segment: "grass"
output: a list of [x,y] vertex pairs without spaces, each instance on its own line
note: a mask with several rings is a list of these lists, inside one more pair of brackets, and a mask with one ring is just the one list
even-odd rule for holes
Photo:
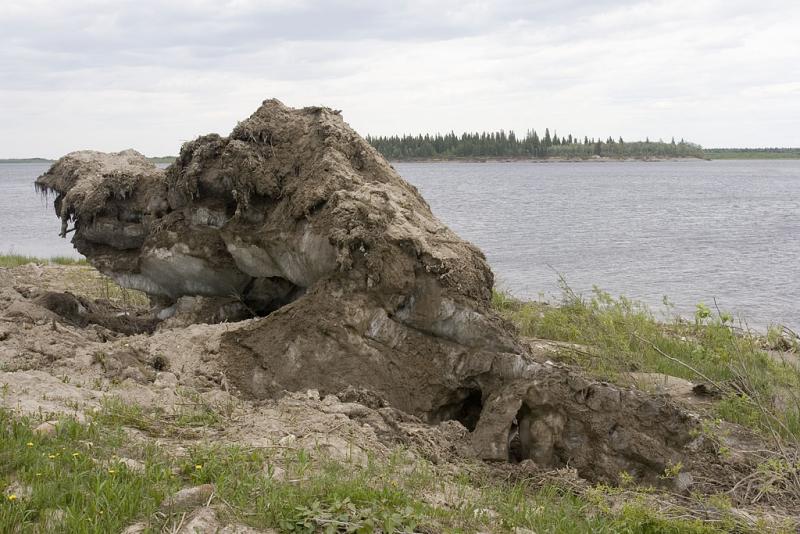
[[[601,378],[624,383],[629,382],[629,372],[660,373],[711,384],[724,396],[716,406],[719,417],[755,428],[769,435],[778,434],[787,440],[800,441],[800,369],[791,363],[775,361],[763,348],[778,340],[763,337],[736,326],[731,315],[712,311],[708,306],[698,304],[693,322],[677,319],[660,323],[646,305],[622,297],[616,298],[596,288],[588,299],[577,295],[562,282],[563,300],[558,306],[516,300],[503,293],[494,293],[494,308],[517,326],[522,335],[577,344],[573,349],[565,345],[559,356]],[[779,336],[784,348],[797,349],[797,338],[789,344],[786,337]],[[668,311],[672,306],[665,300]]]
[[[540,533],[617,532],[688,533],[722,532],[714,526],[686,519],[668,519],[636,499],[613,511],[608,498],[612,495],[599,487],[590,499],[553,485],[537,485],[528,481],[499,480],[481,475],[483,467],[477,464],[456,475],[422,460],[411,460],[405,450],[399,448],[386,460],[371,459],[362,466],[286,447],[258,448],[227,444],[196,442],[180,455],[171,456],[165,447],[132,443],[124,431],[125,424],[137,422],[147,410],[105,406],[85,425],[67,417],[59,422],[55,436],[40,436],[32,430],[41,419],[16,415],[0,407],[0,489],[0,532],[45,532],[91,533],[118,532],[128,525],[141,520],[148,525],[148,532],[171,531],[183,515],[158,512],[161,501],[181,488],[207,483],[216,487],[212,503],[223,521],[275,528],[283,532],[506,532],[521,526]],[[132,469],[120,460],[123,455],[143,463],[143,469]]]
[[147,409],[140,405],[127,402],[113,396],[105,397],[102,402],[102,409],[93,416],[105,425],[135,428],[155,437],[181,437],[198,435],[193,429],[222,429],[235,410],[235,405],[213,406],[205,402],[197,392],[179,388],[176,393],[180,400],[174,413],[168,413],[159,407]]
[[0,255],[0,267],[10,268],[25,265],[30,263],[41,264],[72,265],[88,265],[86,258],[75,258],[67,256],[55,256],[48,258],[41,258],[32,256],[13,254],[8,253]]
[[[7,488],[0,504],[0,532],[119,532],[136,517],[154,513],[162,499],[179,487],[179,481],[173,478],[166,457],[155,447],[143,447],[139,454],[147,467],[145,473],[136,473],[118,461],[114,455],[126,442],[121,427],[110,427],[94,424],[81,424],[72,419],[62,419],[55,437],[43,437],[31,431],[37,422],[28,418],[16,418],[8,410],[0,409],[0,486]],[[13,482],[23,490],[10,490],[6,487]]]
[[67,283],[71,291],[91,299],[104,299],[126,309],[145,309],[149,307],[150,300],[145,293],[122,287],[111,279],[92,268],[88,266],[82,269],[71,270],[63,275],[63,281]]
[[52,280],[54,288],[47,287],[48,279],[36,281],[44,289],[64,290],[64,286],[74,293],[92,299],[104,299],[127,310],[149,308],[149,298],[142,292],[121,287],[108,277],[103,275],[90,266],[86,258],[76,258],[65,256],[57,256],[46,258],[14,254],[2,254],[0,258],[0,268],[11,268],[18,267],[32,263],[40,265],[58,265],[78,268],[66,270],[62,273],[58,273]]

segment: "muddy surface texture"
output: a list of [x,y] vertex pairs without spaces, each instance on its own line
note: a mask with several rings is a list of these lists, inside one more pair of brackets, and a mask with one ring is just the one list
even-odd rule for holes
[[[287,392],[317,390],[323,399],[347,391],[365,391],[359,399],[378,398],[383,405],[352,411],[369,419],[376,432],[395,433],[402,416],[430,426],[453,421],[465,430],[458,449],[481,459],[516,462],[531,460],[541,467],[574,467],[585,479],[614,481],[623,470],[639,480],[658,482],[668,465],[691,465],[696,447],[697,418],[667,398],[588,379],[572,368],[554,364],[532,351],[490,308],[493,277],[483,254],[436,219],[418,191],[408,183],[334,111],[320,107],[292,109],[270,99],[225,138],[212,133],[185,144],[176,163],[161,171],[132,150],[114,154],[79,152],[66,155],[36,181],[39,188],[54,197],[64,236],[74,232],[73,244],[97,268],[124,287],[146,292],[159,323],[155,336],[167,344],[202,327],[213,351],[213,361],[180,371],[193,377],[199,373],[243,399],[277,399]],[[120,351],[107,354],[105,367],[119,368],[140,382],[154,381],[158,370],[147,370],[150,355]],[[82,303],[50,295],[31,303],[64,317]]]

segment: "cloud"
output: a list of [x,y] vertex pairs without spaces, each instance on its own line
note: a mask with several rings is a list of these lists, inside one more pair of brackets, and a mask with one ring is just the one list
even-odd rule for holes
[[683,137],[708,145],[800,146],[800,133],[788,117],[797,117],[800,45],[794,22],[800,18],[800,4],[792,0],[766,0],[755,4],[738,0],[551,2],[412,0],[388,4],[350,0],[108,1],[5,0],[0,6],[0,156],[57,155],[77,148],[116,150],[132,146],[151,154],[176,153],[179,143],[206,131],[226,132],[265,98],[276,96],[292,106],[326,104],[343,110],[346,119],[364,134],[464,130],[549,128],[582,136]]

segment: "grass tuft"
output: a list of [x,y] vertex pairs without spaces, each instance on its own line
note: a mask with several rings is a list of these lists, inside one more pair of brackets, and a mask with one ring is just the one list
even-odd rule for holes
[[[800,398],[796,393],[800,387],[800,369],[796,364],[771,357],[763,348],[776,342],[734,324],[732,315],[713,311],[705,304],[698,304],[693,322],[677,318],[661,323],[645,304],[622,297],[616,298],[596,287],[589,298],[575,294],[562,280],[562,302],[556,306],[533,302],[523,302],[501,293],[494,293],[493,306],[505,317],[516,325],[523,336],[571,343],[560,348],[560,355],[564,360],[580,366],[595,376],[621,383],[630,383],[630,372],[661,373],[708,384],[718,390],[724,397],[717,407],[720,416],[733,422],[744,424],[770,435],[778,434],[794,441],[800,440]],[[672,305],[664,299],[669,317]]]
[[[132,471],[113,455],[124,445],[124,434],[120,427],[106,427],[93,424],[81,424],[73,419],[65,418],[58,423],[56,436],[47,437],[34,434],[35,421],[26,417],[17,418],[8,410],[0,408],[0,488],[6,488],[0,507],[0,532],[61,532],[80,533],[119,532],[136,518],[154,513],[163,498],[179,487],[178,481],[172,479],[164,456],[155,448],[145,448],[140,452],[147,469],[143,474]],[[9,493],[9,488],[19,488],[18,495]]]
[[17,267],[31,263],[40,264],[73,265],[88,265],[86,258],[77,258],[66,256],[55,256],[48,258],[41,258],[33,256],[14,254],[8,253],[0,255],[0,267],[10,268]]

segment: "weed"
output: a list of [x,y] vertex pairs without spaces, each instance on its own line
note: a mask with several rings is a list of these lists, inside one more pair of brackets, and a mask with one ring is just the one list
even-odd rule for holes
[[10,253],[0,254],[0,267],[17,267],[31,263],[40,264],[75,265],[88,265],[86,258],[76,258],[65,256],[56,256],[48,258],[41,258],[37,257]]
[[[161,454],[155,449],[147,449],[145,461],[148,466],[146,473],[134,473],[122,465],[110,472],[104,465],[111,460],[111,453],[123,444],[123,435],[118,427],[101,427],[93,424],[83,425],[68,417],[59,421],[57,434],[52,437],[43,437],[32,432],[33,420],[26,418],[16,418],[8,411],[0,408],[0,479],[0,487],[14,481],[26,489],[27,495],[17,495],[18,499],[0,501],[0,532],[119,532],[137,517],[152,514],[162,499],[177,488],[176,482],[171,482]],[[61,510],[57,524],[53,524],[56,510]]]
[[493,302],[497,310],[516,325],[522,335],[544,339],[563,341],[580,345],[561,349],[561,357],[571,363],[579,365],[596,376],[625,384],[631,382],[629,372],[654,372],[707,383],[724,394],[716,408],[719,415],[727,420],[749,426],[770,435],[776,432],[784,438],[800,439],[800,400],[796,393],[800,387],[800,369],[790,363],[777,362],[762,350],[760,338],[749,331],[734,327],[730,314],[719,312],[715,316],[707,305],[698,304],[693,323],[687,323],[677,318],[668,323],[658,322],[646,305],[623,297],[615,298],[596,287],[589,299],[576,295],[562,279],[563,300],[559,307],[518,301],[507,295],[495,293]]
[[[0,407],[0,489],[19,484],[0,503],[0,532],[118,532],[135,521],[145,521],[153,531],[170,531],[182,518],[156,514],[160,502],[182,487],[212,483],[220,520],[291,532],[427,532],[531,529],[535,531],[564,533],[595,532],[712,533],[716,527],[690,519],[664,517],[648,506],[645,492],[629,498],[620,510],[610,505],[621,489],[599,488],[590,495],[581,496],[556,486],[540,486],[528,481],[514,482],[480,478],[478,464],[456,473],[410,457],[404,449],[397,449],[387,459],[362,466],[311,455],[304,450],[268,449],[229,444],[198,443],[188,448],[186,456],[172,457],[152,443],[131,447],[122,428],[146,420],[148,411],[134,405],[110,401],[86,424],[62,418],[53,437],[34,434],[35,419],[17,416]],[[116,455],[134,451],[145,469],[132,470]],[[763,467],[766,476],[790,472],[794,467],[778,464]],[[278,481],[268,473],[280,464],[286,476]],[[64,511],[53,525],[54,509]],[[446,501],[430,498],[442,494]]]

